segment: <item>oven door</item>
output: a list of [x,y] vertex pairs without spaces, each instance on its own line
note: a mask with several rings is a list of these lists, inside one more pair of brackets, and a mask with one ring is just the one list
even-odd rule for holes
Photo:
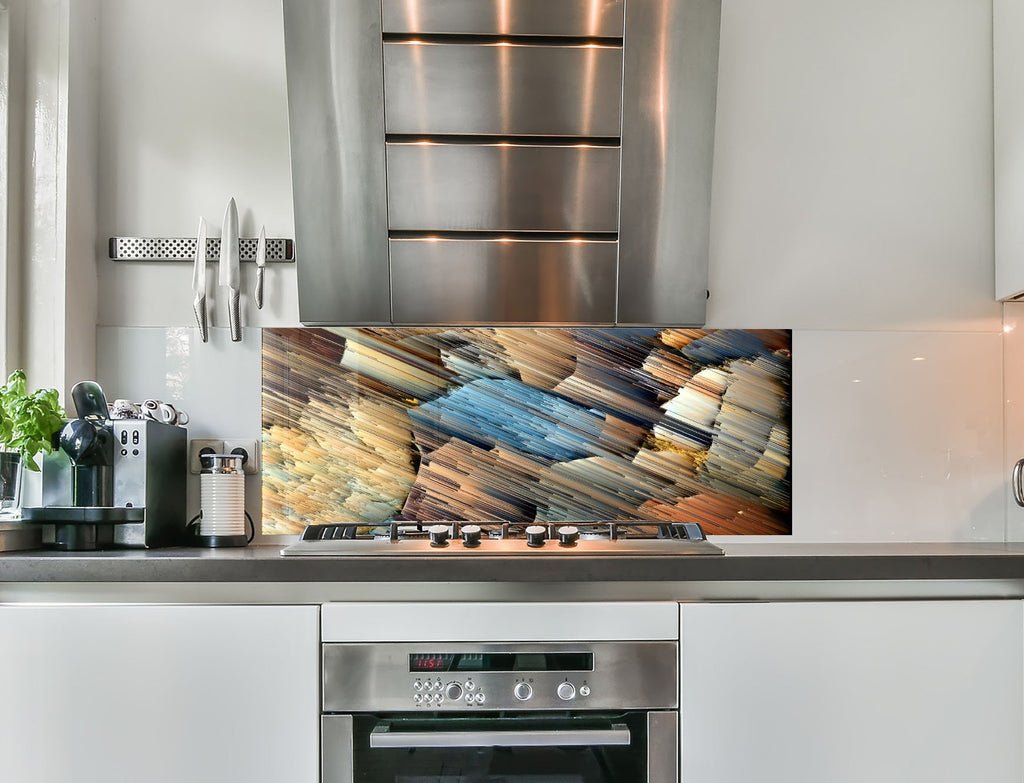
[[675,711],[653,712],[638,711],[612,714],[503,714],[494,716],[396,715],[323,715],[322,720],[322,781],[331,783],[677,783],[678,762],[678,715]]

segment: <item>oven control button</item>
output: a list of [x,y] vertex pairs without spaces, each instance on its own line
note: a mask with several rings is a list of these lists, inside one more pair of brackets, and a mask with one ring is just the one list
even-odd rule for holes
[[457,701],[462,697],[463,689],[459,683],[455,682],[449,682],[445,689],[445,696],[450,700]]
[[467,680],[464,687],[466,691],[473,691],[476,686],[473,680]]
[[485,694],[482,692],[477,692],[474,696],[474,700],[476,704],[480,705],[485,702]]
[[557,529],[557,533],[560,545],[568,547],[575,546],[579,538],[579,531],[576,526],[569,525],[565,526],[561,526]]
[[448,545],[448,539],[450,531],[449,526],[441,524],[429,526],[428,531],[431,547],[444,547]]
[[586,685],[582,685],[579,689],[579,696],[586,697],[590,695],[591,691],[590,687]]
[[416,694],[413,698],[414,704],[415,704],[419,705],[422,701],[423,697],[419,694]]
[[533,690],[529,683],[523,682],[519,682],[514,687],[513,691],[515,698],[521,701],[527,701],[533,696]]
[[527,540],[528,547],[539,547],[543,546],[546,538],[546,528],[541,525],[532,525],[527,527],[525,531]]
[[467,705],[472,705],[474,702],[473,694],[467,693],[466,693],[464,698]]
[[434,696],[434,702],[439,704],[443,702],[443,697],[441,693],[436,693]]
[[477,525],[464,525],[461,530],[464,546],[468,548],[479,547],[481,539],[481,528]]
[[423,688],[423,684],[420,680],[416,680],[413,684],[413,688],[417,691],[421,691]]
[[573,684],[569,682],[562,682],[557,687],[556,691],[558,698],[564,701],[569,701],[575,698],[576,694],[576,690]]

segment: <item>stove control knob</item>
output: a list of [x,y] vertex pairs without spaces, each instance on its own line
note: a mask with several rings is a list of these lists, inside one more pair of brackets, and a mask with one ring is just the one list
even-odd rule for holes
[[543,546],[546,538],[546,528],[541,525],[532,525],[527,527],[525,531],[527,540],[528,547],[539,547]]
[[481,537],[481,528],[477,525],[463,525],[461,530],[464,546],[468,548],[476,547],[480,545]]
[[568,547],[575,546],[579,538],[579,532],[576,526],[566,525],[568,526],[562,526],[557,529],[560,545]]
[[523,682],[519,682],[514,687],[513,693],[516,699],[520,701],[527,701],[533,696],[533,690],[529,683]]
[[441,524],[429,526],[428,531],[430,539],[430,545],[433,547],[444,547],[448,545],[448,539],[450,531],[449,526]]
[[445,697],[451,701],[457,701],[462,697],[463,691],[462,686],[456,682],[449,682],[445,689]]
[[556,691],[558,698],[564,701],[570,701],[574,699],[576,695],[576,690],[573,684],[569,682],[562,682],[557,687]]

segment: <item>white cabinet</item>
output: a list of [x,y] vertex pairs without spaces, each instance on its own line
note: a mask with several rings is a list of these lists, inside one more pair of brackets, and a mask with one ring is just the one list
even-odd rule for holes
[[895,783],[984,781],[988,783],[1020,783],[1024,770],[1021,747],[1024,736],[1024,618],[1021,601],[948,601],[710,604],[681,606],[681,679],[682,783],[822,783]]
[[281,783],[314,783],[318,780],[319,728],[318,607],[295,606],[243,606],[37,605],[0,607],[0,760],[2,780],[27,783],[136,781],[140,783]]
[[994,205],[995,293],[997,299],[1015,298],[1024,293],[1024,222],[1020,219],[1024,206],[1024,45],[1024,4],[1016,0],[993,0],[993,39]]

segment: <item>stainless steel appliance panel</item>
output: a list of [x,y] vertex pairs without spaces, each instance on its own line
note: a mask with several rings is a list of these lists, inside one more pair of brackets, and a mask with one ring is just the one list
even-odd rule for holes
[[322,780],[326,783],[333,781],[354,781],[353,736],[353,717],[349,715],[321,715],[321,767],[323,771]]
[[675,711],[661,711],[647,713],[648,729],[648,762],[647,783],[674,783],[679,780],[679,714]]
[[392,239],[391,246],[394,322],[412,324],[444,321],[451,324],[494,323],[613,323],[615,310],[616,244],[610,241],[560,241],[425,239],[410,240]]
[[186,499],[187,469],[187,433],[186,428],[149,420],[126,419],[113,421],[114,440],[113,505],[120,507],[145,508],[145,518],[143,522],[114,525],[114,543],[123,546],[163,546],[183,542],[187,519]]
[[[677,707],[676,691],[678,646],[676,642],[636,642],[477,644],[434,644],[388,644],[330,643],[322,645],[323,707],[324,712],[407,712],[425,708],[419,698],[425,681],[441,683],[429,692],[442,698],[429,701],[429,709],[465,713],[500,710],[534,711],[571,709],[577,711],[644,709],[673,709]],[[410,655],[457,651],[461,653],[501,654],[506,653],[529,654],[594,652],[594,671],[488,671],[431,673],[410,671]],[[446,699],[449,685],[458,684],[463,693],[466,679],[472,681],[472,693],[485,695],[483,701],[470,705],[462,698]],[[516,684],[529,681],[531,695],[525,701],[514,694]],[[575,695],[569,699],[558,696],[558,686],[571,682]],[[580,694],[583,686],[590,689],[586,696]]]
[[429,34],[434,33],[563,36],[622,37],[623,28],[623,0],[497,0],[382,0],[384,32]]
[[393,230],[444,231],[513,231],[614,232],[618,229],[619,148],[578,145],[448,144],[424,143],[388,143],[387,148],[387,193],[389,226]]
[[624,80],[622,152],[619,322],[625,324],[651,323],[699,325],[705,322],[711,175],[714,137],[721,0],[630,0],[626,5],[624,40]]
[[283,0],[292,177],[294,201],[299,308],[303,322],[309,325],[346,322],[372,324],[390,322],[390,308],[383,133],[384,125],[380,6],[376,3],[347,0]]
[[620,131],[622,48],[615,46],[543,46],[515,44],[458,44],[419,42],[389,42],[384,44],[385,112],[387,133],[395,133],[619,137]]

